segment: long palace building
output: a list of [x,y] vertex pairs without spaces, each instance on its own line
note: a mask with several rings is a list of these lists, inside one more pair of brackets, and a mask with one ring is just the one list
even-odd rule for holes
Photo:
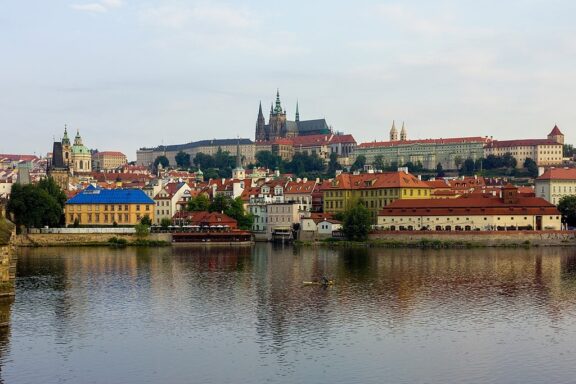
[[390,131],[390,141],[362,143],[355,147],[354,154],[357,158],[360,154],[366,157],[366,164],[373,164],[377,156],[382,156],[384,164],[389,166],[393,164],[400,166],[409,162],[416,164],[420,162],[425,169],[435,169],[440,162],[444,169],[458,169],[457,163],[470,158],[474,160],[482,158],[484,154],[484,146],[491,140],[486,137],[469,137],[411,140],[407,140],[407,133],[404,123],[400,133],[400,137],[398,141],[398,133],[394,123]]

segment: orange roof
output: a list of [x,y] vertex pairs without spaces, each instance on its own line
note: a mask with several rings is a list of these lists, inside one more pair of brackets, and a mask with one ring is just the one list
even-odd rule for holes
[[330,134],[325,134],[321,135],[313,135],[297,136],[292,139],[294,147],[301,146],[327,145],[328,145],[332,135]]
[[311,181],[305,181],[307,182],[301,181],[302,182],[292,181],[287,183],[284,193],[287,194],[295,194],[308,193],[312,193],[316,184],[316,183],[315,179]]
[[450,189],[450,185],[449,184],[446,180],[441,179],[438,179],[434,180],[429,180],[424,182],[429,185],[431,188],[436,189]]
[[489,139],[481,137],[460,137],[462,138],[428,139],[413,140],[395,141],[371,142],[358,144],[358,147],[362,148],[385,147],[390,147],[403,145],[418,144],[446,144],[469,143],[485,143],[489,141]]
[[576,180],[576,168],[548,168],[542,175],[537,178],[537,180]]
[[370,174],[366,173],[356,175],[348,173],[343,173],[335,178],[325,189],[369,189],[392,188],[408,187],[417,188],[423,188],[430,189],[429,185],[423,181],[419,180],[415,175],[399,171],[397,172],[391,172]]
[[334,135],[330,141],[331,145],[333,143],[352,143],[356,144],[356,141],[351,134],[346,134],[344,135]]
[[561,146],[562,144],[556,142],[551,140],[545,139],[522,139],[518,140],[511,140],[499,141],[495,140],[488,144],[488,147],[501,148],[520,146],[525,146],[548,145],[557,145]]

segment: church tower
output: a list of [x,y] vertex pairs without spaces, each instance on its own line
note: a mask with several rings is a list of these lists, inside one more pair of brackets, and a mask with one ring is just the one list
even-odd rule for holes
[[244,180],[245,178],[245,170],[242,166],[241,156],[240,151],[240,139],[238,139],[237,146],[236,163],[236,167],[233,171],[233,175],[232,176],[233,179]]
[[265,129],[265,119],[263,115],[261,101],[259,105],[259,110],[256,125],[256,133],[255,137],[256,141],[266,141],[268,140]]
[[397,141],[398,139],[398,132],[395,126],[395,123],[394,120],[390,131],[390,141]]
[[550,140],[560,144],[564,144],[564,136],[563,134],[556,125],[555,125],[552,131],[548,134],[547,138]]
[[400,141],[406,141],[407,139],[407,134],[404,123],[403,121],[400,135]]
[[295,121],[298,122],[300,121],[299,109],[298,100],[296,106]]
[[269,140],[274,141],[275,139],[285,137],[286,133],[286,112],[282,110],[282,108],[279,94],[279,90],[277,90],[276,100],[274,108],[271,111],[269,123]]
[[71,152],[71,145],[70,140],[68,136],[67,129],[67,125],[65,125],[64,135],[63,136],[61,141],[62,149],[62,156],[64,164],[64,165],[69,167],[72,163]]

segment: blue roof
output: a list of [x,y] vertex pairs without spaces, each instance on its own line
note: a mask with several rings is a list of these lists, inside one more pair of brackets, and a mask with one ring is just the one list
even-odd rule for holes
[[67,201],[66,204],[154,204],[154,201],[149,197],[140,189],[102,189],[91,187],[88,188]]

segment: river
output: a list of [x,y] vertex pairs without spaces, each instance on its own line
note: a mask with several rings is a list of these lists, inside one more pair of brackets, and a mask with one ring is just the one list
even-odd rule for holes
[[[3,383],[420,383],[574,383],[576,375],[576,248],[439,250],[401,249],[332,250],[323,248],[293,248],[259,244],[252,248],[63,248],[22,249],[19,253],[15,299],[11,305],[0,306],[0,311],[9,312],[11,326],[0,334],[0,375]],[[334,279],[334,285],[326,287],[301,284],[324,275]]]

